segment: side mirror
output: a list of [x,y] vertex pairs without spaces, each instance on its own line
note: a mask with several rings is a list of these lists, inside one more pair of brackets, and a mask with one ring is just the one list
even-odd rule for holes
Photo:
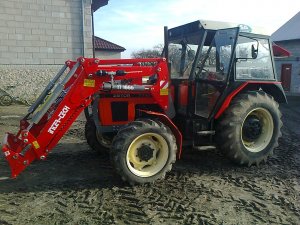
[[251,55],[253,59],[256,59],[258,55],[258,45],[255,49],[254,44],[252,44],[251,49]]
[[236,51],[236,60],[243,60],[256,59],[258,56],[259,41],[254,38],[246,37],[245,37],[239,41],[241,42],[237,44]]

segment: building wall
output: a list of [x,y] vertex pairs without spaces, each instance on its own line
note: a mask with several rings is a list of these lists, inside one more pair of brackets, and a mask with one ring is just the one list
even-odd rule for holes
[[[82,27],[81,4],[81,0],[15,0],[1,1],[0,6],[0,52],[1,50],[0,60],[1,64],[62,64],[68,58],[72,59],[82,55]],[[85,52],[89,55],[93,54],[92,53],[90,5],[85,0],[85,37],[85,43],[86,47]]]
[[291,52],[293,56],[286,58],[281,58],[275,59],[276,68],[278,79],[281,80],[281,72],[282,64],[292,64],[291,81],[290,90],[290,94],[300,94],[300,40],[290,40],[292,41],[287,41],[275,42],[279,45],[285,48]]
[[120,59],[121,57],[121,52],[109,51],[95,51],[95,56],[96,58],[105,59]]
[[[82,9],[81,0],[10,0],[8,1],[0,1],[0,88],[5,90],[14,97],[26,102],[32,102],[35,95],[42,90],[44,83],[50,79],[58,66],[62,64],[68,59],[75,59],[83,54],[82,19]],[[85,56],[89,57],[92,55],[91,4],[91,0],[83,0],[84,4],[84,32]],[[20,94],[19,90],[23,88],[25,89]],[[27,87],[28,80],[30,83]]]
[[62,65],[0,65],[0,88],[6,91],[10,95],[17,101],[27,104],[34,102],[41,92],[47,85],[51,78],[58,72]]

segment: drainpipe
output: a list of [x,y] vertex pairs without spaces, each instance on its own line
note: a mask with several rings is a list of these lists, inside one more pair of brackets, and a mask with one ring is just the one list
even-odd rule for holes
[[85,33],[84,35],[85,30],[84,27],[85,23],[85,19],[84,12],[85,14],[84,5],[84,0],[81,0],[82,17],[82,55],[84,58],[85,54]]
[[91,7],[91,11],[92,21],[92,44],[93,58],[95,58],[95,47],[94,32],[94,12],[93,7]]

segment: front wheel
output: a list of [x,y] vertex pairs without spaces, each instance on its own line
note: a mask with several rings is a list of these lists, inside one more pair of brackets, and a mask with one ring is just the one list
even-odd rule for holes
[[177,147],[175,138],[170,129],[161,122],[148,119],[134,121],[129,124],[118,132],[112,143],[111,156],[112,161],[117,172],[121,175],[122,179],[132,184],[137,183],[148,183],[164,177],[166,173],[171,170],[172,166],[176,159]]
[[88,145],[94,150],[100,153],[104,153],[105,154],[109,153],[111,145],[112,140],[115,134],[113,133],[100,133],[98,132],[92,116],[90,116],[87,120],[85,126],[85,135]]
[[282,135],[280,130],[282,126],[281,118],[281,114],[278,107],[278,103],[274,101],[272,97],[261,91],[255,91],[253,92],[248,92],[237,97],[233,101],[220,120],[217,130],[217,138],[220,149],[224,151],[230,159],[239,164],[245,164],[249,166],[253,164],[259,164],[262,160],[266,161],[268,157],[272,155],[274,148],[278,146],[278,138]]

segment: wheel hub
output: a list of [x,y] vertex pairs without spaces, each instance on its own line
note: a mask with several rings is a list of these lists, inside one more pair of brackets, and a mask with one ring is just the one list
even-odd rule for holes
[[251,141],[255,140],[261,135],[262,131],[262,124],[260,120],[257,116],[253,115],[251,115],[247,117],[244,123],[243,130],[243,134],[244,138],[249,140]]
[[147,145],[143,144],[142,145],[141,147],[137,149],[137,155],[141,161],[145,161],[148,162],[152,157],[153,159],[153,155],[154,149]]
[[149,177],[153,176],[163,169],[168,161],[169,153],[169,147],[167,142],[165,138],[161,135],[157,133],[150,132],[148,133],[144,133],[138,136],[133,140],[129,146],[127,151],[126,158],[127,166],[131,172],[137,176],[142,177]]

